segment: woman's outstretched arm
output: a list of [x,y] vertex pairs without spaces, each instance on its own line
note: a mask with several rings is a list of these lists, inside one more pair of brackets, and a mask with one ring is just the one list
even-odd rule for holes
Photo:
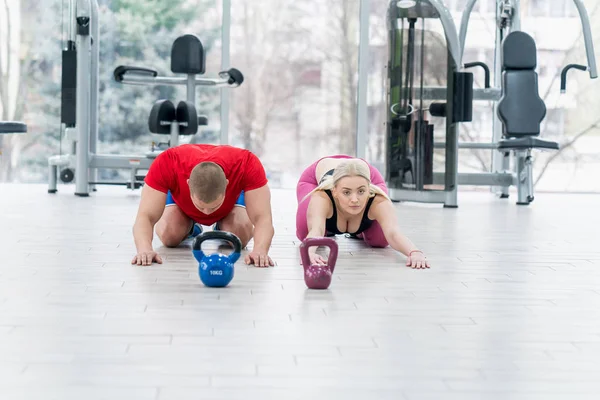
[[401,232],[398,223],[398,219],[392,202],[387,199],[381,199],[371,206],[370,215],[380,224],[386,239],[392,248],[400,252],[407,257],[407,261],[406,265],[415,268],[429,268],[430,265],[423,252],[406,236]]
[[326,194],[320,192],[316,192],[311,195],[307,211],[307,220],[308,232],[307,237],[323,237],[325,234],[325,228],[327,215],[330,207],[330,201]]
[[[324,237],[326,232],[326,219],[331,207],[330,201],[326,194],[319,192],[314,192],[311,196],[307,211],[307,221],[308,231],[307,238],[314,237]],[[309,248],[309,256],[312,264],[325,264],[326,260],[320,256],[316,254],[317,248],[316,246]]]

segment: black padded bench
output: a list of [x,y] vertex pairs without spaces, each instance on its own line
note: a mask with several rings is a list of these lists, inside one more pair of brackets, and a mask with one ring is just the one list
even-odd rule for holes
[[540,124],[546,115],[546,106],[538,91],[538,76],[535,70],[537,62],[536,51],[536,45],[532,37],[523,31],[514,31],[506,37],[503,43],[503,57],[502,96],[498,105],[498,114],[503,123],[505,139],[499,142],[499,149],[529,149],[533,148],[558,150],[558,143],[537,138],[540,134]]
[[27,125],[21,122],[7,121],[0,121],[0,134],[10,134],[23,133],[27,133]]
[[559,150],[559,143],[540,139],[540,125],[546,115],[546,107],[543,99],[539,96],[538,81],[538,76],[535,70],[537,64],[536,45],[532,37],[523,31],[513,31],[504,40],[502,44],[502,96],[498,103],[497,112],[499,118],[503,125],[503,138],[498,143],[498,150],[507,153],[514,150],[517,158],[518,199],[517,204],[527,205],[534,199],[533,190],[533,169],[531,155],[531,149],[550,150]]

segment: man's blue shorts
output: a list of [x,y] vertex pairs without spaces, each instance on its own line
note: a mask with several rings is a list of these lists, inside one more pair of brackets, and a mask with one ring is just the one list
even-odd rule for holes
[[[245,202],[245,200],[244,191],[242,191],[235,204],[235,205],[239,206],[246,207]],[[168,191],[167,194],[166,202],[166,206],[170,205],[175,204],[170,191]]]

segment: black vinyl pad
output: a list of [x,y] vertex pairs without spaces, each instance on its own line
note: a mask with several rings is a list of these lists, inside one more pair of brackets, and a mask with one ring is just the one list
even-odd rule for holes
[[163,100],[165,99],[156,101],[152,108],[148,121],[148,124],[150,132],[158,134],[170,134],[171,124],[175,119],[176,114],[174,104],[169,100]]
[[522,31],[514,31],[507,36],[503,43],[503,57],[502,96],[498,104],[498,115],[504,126],[504,135],[509,137],[536,136],[540,134],[540,124],[546,114],[546,106],[539,95],[538,86],[538,76],[535,71],[536,61],[536,46],[532,37]]
[[187,34],[179,37],[173,43],[171,51],[171,70],[173,73],[194,74],[205,74],[205,55],[204,48],[200,40],[196,36]]
[[23,123],[19,122],[11,121],[3,121],[1,122],[0,123],[0,134],[26,133],[27,131],[27,125]]
[[177,119],[179,126],[179,135],[192,135],[197,133],[199,120],[195,106],[191,102],[183,101],[179,101],[177,108]]

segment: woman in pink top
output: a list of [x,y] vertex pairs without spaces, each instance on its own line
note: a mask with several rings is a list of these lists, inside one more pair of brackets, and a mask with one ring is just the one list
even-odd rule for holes
[[[335,155],[322,158],[309,166],[302,174],[297,185],[297,196],[298,206],[296,218],[296,236],[301,240],[310,237],[332,236],[338,234],[348,234],[352,237],[362,239],[369,247],[383,247],[390,246],[408,257],[406,265],[415,268],[429,268],[430,264],[423,253],[400,231],[394,207],[388,195],[388,189],[379,171],[364,160],[344,155]],[[316,247],[310,247],[309,252],[311,263],[325,263],[325,259],[316,253]]]

